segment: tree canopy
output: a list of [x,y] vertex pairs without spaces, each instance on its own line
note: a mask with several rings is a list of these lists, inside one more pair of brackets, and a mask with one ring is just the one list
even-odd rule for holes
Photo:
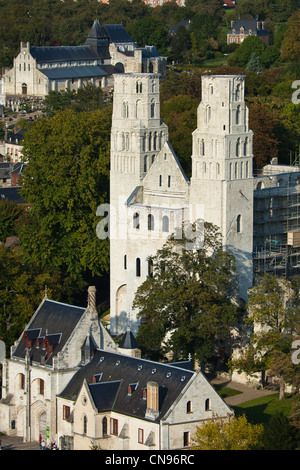
[[79,279],[91,275],[101,276],[109,270],[109,252],[107,240],[100,240],[96,235],[97,218],[96,211],[99,204],[109,201],[109,161],[111,114],[111,107],[109,106],[102,110],[77,113],[71,109],[59,112],[52,117],[39,120],[26,135],[24,143],[24,158],[28,160],[24,175],[22,193],[26,201],[31,204],[31,210],[27,214],[19,228],[19,234],[24,250],[31,261],[39,260],[42,266],[48,266],[64,271],[66,276]]
[[[157,253],[152,259],[153,265],[153,276],[149,276],[143,284],[138,288],[133,305],[138,311],[142,321],[137,338],[139,345],[147,350],[162,348],[163,352],[173,351],[180,358],[186,358],[190,353],[197,361],[207,361],[214,355],[224,356],[231,338],[231,327],[237,320],[237,310],[232,303],[231,299],[235,289],[235,265],[233,256],[222,250],[220,235],[217,228],[213,225],[205,222],[203,245],[198,249],[190,249],[186,231],[182,238],[175,233]],[[191,233],[197,233],[198,228],[193,224]]]

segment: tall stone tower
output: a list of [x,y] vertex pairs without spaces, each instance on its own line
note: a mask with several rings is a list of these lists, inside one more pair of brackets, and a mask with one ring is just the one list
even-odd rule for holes
[[202,98],[197,111],[197,128],[193,133],[192,170],[190,203],[202,203],[204,208],[204,220],[214,223],[220,228],[223,238],[223,245],[225,249],[235,255],[239,278],[239,298],[245,301],[247,297],[247,290],[252,284],[253,209],[252,148],[253,134],[248,125],[248,111],[244,99],[245,80],[244,76],[202,76]]
[[164,144],[168,139],[168,130],[166,125],[161,123],[160,116],[159,81],[159,74],[122,74],[114,76],[114,92],[111,137],[110,199],[110,261],[111,283],[110,287],[111,297],[110,301],[111,309],[111,332],[115,334],[126,330],[127,322],[131,307],[129,297],[133,299],[134,291],[128,298],[127,291],[136,289],[136,285],[131,285],[133,277],[130,267],[130,258],[134,256],[134,248],[129,239],[127,231],[128,227],[128,201],[141,185],[143,180]]

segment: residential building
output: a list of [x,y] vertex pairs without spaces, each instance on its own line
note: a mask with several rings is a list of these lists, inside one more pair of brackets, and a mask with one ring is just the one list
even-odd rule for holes
[[227,36],[227,44],[231,44],[233,43],[240,44],[249,36],[254,35],[258,37],[263,41],[266,46],[269,42],[269,33],[265,26],[265,22],[254,19],[239,19],[231,22],[231,27],[228,31]]
[[2,394],[0,402],[0,430],[10,436],[21,436],[26,441],[38,441],[40,436],[48,442],[56,442],[60,449],[86,450],[96,446],[104,450],[167,450],[189,448],[197,426],[215,416],[227,418],[233,413],[200,371],[193,371],[190,362],[167,364],[142,359],[134,337],[128,328],[118,347],[98,319],[95,288],[90,287],[88,291],[88,307],[83,308],[54,301],[45,297],[18,340],[11,348],[11,356],[3,363]]

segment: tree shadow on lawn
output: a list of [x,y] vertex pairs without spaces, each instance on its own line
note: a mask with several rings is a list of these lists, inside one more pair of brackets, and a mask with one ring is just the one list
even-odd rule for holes
[[278,400],[278,393],[266,396],[232,407],[237,417],[244,414],[246,415],[247,421],[253,424],[266,424],[269,420],[271,416],[277,413],[283,412],[287,417],[290,413],[292,403],[292,399],[289,395],[283,400]]

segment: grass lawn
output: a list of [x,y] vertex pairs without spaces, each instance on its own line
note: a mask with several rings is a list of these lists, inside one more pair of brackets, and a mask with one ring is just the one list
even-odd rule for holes
[[287,394],[285,400],[279,400],[279,393],[274,393],[276,394],[269,395],[256,399],[249,401],[233,407],[236,417],[242,414],[246,415],[248,421],[254,424],[262,424],[267,423],[270,417],[275,414],[282,412],[284,415],[289,416],[293,402],[293,399],[291,395]]
[[223,399],[228,397],[236,395],[241,393],[243,393],[239,391],[225,386],[221,385],[214,384],[213,386],[218,393]]

